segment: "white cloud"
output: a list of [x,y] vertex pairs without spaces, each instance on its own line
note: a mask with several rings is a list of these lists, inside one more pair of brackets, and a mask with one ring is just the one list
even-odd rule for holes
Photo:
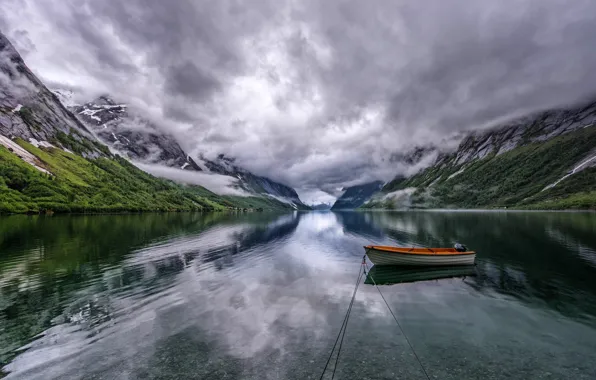
[[218,174],[190,171],[163,166],[135,162],[134,164],[142,170],[159,177],[183,183],[189,184],[200,185],[217,194],[224,195],[251,196],[252,195],[238,188],[238,180],[232,177]]

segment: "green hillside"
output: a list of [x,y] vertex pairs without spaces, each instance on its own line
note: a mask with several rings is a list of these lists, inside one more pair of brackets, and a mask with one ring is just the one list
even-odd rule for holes
[[97,158],[87,158],[56,148],[38,148],[20,139],[14,141],[37,158],[39,166],[53,174],[43,173],[24,161],[8,149],[0,145],[0,213],[76,212],[85,213],[156,211],[181,211],[222,210],[230,208],[248,208],[281,209],[288,207],[284,204],[271,199],[252,197],[228,197],[215,194],[199,186],[185,186],[154,177],[142,171],[123,158],[111,155]]
[[596,167],[589,167],[566,178],[553,187],[544,189],[564,176],[583,160],[596,154],[596,127],[588,127],[542,142],[534,142],[501,154],[492,153],[482,159],[478,159],[459,165],[452,164],[453,160],[429,168],[410,178],[399,178],[387,184],[380,193],[362,208],[393,208],[401,205],[388,201],[382,196],[396,191],[415,188],[415,192],[409,197],[410,207],[431,208],[447,207],[452,208],[498,208],[547,209],[596,209]]

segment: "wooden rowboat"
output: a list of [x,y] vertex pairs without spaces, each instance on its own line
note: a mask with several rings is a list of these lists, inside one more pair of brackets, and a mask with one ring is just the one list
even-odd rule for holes
[[388,265],[399,266],[420,266],[463,265],[473,265],[475,260],[475,251],[459,251],[454,248],[415,248],[403,247],[381,246],[374,246],[370,245],[364,247],[368,257],[373,264],[380,266]]

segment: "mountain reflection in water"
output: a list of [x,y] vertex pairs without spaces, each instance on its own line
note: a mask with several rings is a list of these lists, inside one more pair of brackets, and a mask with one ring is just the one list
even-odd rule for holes
[[[442,379],[508,378],[593,378],[596,368],[591,358],[596,349],[596,213],[451,212],[296,212],[288,214],[192,214],[188,213],[102,216],[8,217],[0,219],[0,363],[9,378],[30,379],[125,379],[158,378],[301,379],[318,377],[347,307],[364,251],[362,245],[451,246],[458,240],[478,252],[476,265],[472,273],[393,272],[372,268],[380,283],[395,284],[381,287],[430,374]],[[338,370],[338,378],[424,378],[373,287],[359,288]]]

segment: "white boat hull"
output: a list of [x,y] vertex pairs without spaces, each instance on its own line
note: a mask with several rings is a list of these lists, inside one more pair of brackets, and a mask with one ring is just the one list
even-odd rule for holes
[[438,266],[469,265],[473,265],[475,261],[475,253],[467,254],[435,254],[410,254],[384,251],[368,248],[366,250],[366,254],[371,262],[376,265],[383,266],[387,265],[400,266]]

